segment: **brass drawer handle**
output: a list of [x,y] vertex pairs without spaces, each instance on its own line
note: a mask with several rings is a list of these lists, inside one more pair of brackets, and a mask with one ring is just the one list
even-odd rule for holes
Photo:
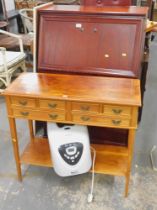
[[112,110],[114,114],[118,114],[122,113],[123,110],[121,109],[112,109]]
[[80,107],[81,109],[81,110],[85,111],[89,111],[90,110],[90,106],[86,106],[84,105]]
[[122,121],[120,120],[112,120],[112,123],[115,125],[120,125]]
[[19,104],[23,106],[26,106],[27,105],[27,101],[19,101]]
[[57,104],[55,102],[54,104],[48,103],[48,107],[51,108],[56,108],[57,106]]
[[54,120],[59,116],[56,114],[49,114],[49,117]]
[[89,121],[90,119],[90,117],[86,117],[85,116],[81,117],[81,120],[85,121]]
[[21,112],[21,115],[26,116],[30,115],[29,114],[29,112]]

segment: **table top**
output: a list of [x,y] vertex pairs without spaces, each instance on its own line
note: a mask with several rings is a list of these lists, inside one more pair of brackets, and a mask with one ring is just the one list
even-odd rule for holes
[[148,7],[128,6],[108,6],[102,7],[88,6],[70,5],[51,5],[47,7],[39,9],[39,11],[44,12],[51,12],[52,14],[52,11],[56,13],[59,12],[66,13],[64,14],[71,12],[69,13],[81,14],[79,13],[94,14],[111,15],[137,16],[140,16],[147,17]]
[[38,98],[66,100],[77,101],[96,102],[110,104],[127,105],[136,106],[140,106],[141,104],[140,85],[140,81],[137,79],[120,78],[106,77],[88,76],[72,75],[58,74],[36,73],[22,73],[3,93],[3,95],[8,96],[17,96]]

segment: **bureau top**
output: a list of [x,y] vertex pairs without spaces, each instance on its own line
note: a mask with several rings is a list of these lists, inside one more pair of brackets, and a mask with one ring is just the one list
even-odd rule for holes
[[52,5],[43,9],[39,9],[39,12],[54,13],[60,13],[67,14],[71,13],[80,14],[86,14],[91,15],[89,14],[108,15],[114,15],[131,16],[146,16],[148,11],[148,8],[146,7],[126,6],[112,6],[100,7],[88,6],[70,5]]
[[72,75],[54,74],[38,73],[22,73],[3,93],[3,95],[8,96],[17,96],[38,98],[53,99],[65,100],[80,101],[95,102],[99,103],[116,104],[136,106],[140,106],[141,104],[140,87],[140,83],[138,79],[119,78],[105,77],[88,76]]

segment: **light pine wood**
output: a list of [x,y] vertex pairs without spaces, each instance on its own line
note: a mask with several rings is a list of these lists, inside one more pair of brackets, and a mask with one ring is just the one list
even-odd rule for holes
[[13,118],[9,118],[10,130],[11,132],[12,142],[14,153],[15,160],[16,164],[17,172],[19,181],[22,181],[22,179],[21,166],[20,161],[19,150],[18,141],[16,127],[15,119]]
[[[104,127],[121,128],[129,129],[128,142],[128,147],[100,145],[94,144],[93,146],[97,152],[95,167],[96,173],[109,174],[114,175],[125,176],[126,181],[125,188],[125,196],[127,196],[128,192],[132,158],[135,132],[137,125],[137,110],[141,103],[140,98],[140,87],[139,80],[135,79],[127,79],[87,76],[85,77],[73,75],[42,74],[34,73],[25,73],[20,76],[5,90],[3,94],[6,98],[7,107],[10,126],[16,164],[18,177],[22,181],[21,168],[21,163],[50,167],[52,167],[49,145],[47,140],[43,139],[36,139],[34,135],[32,120],[50,121],[54,122],[71,123],[83,125],[91,125]],[[19,152],[15,118],[20,118],[28,120],[28,124],[31,140],[20,157]]]
[[43,166],[48,167],[52,167],[52,163],[50,153],[49,145],[47,140],[45,139],[35,138],[37,139],[34,139],[33,143],[31,142],[28,144],[23,153],[21,157],[21,163],[23,163],[33,165]]
[[30,136],[31,141],[34,142],[34,136],[33,125],[33,121],[32,120],[28,120],[28,124],[29,128]]

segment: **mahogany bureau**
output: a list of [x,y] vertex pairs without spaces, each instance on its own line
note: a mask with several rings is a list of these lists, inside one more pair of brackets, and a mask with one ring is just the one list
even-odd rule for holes
[[[46,8],[38,10],[37,35],[37,63],[36,68],[37,72],[48,73],[74,74],[100,76],[135,78],[140,79],[142,96],[145,88],[145,71],[141,71],[145,33],[147,12],[147,8],[131,6],[108,6],[104,7],[84,6],[70,5],[72,6],[58,5],[51,5]],[[127,138],[128,134],[127,130],[92,127],[89,126],[90,137],[92,142],[97,143],[127,145]],[[113,2],[118,2],[123,4],[129,3],[129,1],[118,0]],[[104,4],[110,1],[103,0]],[[84,1],[84,3],[89,3],[89,1]],[[94,0],[90,3],[94,4]]]
[[[134,141],[135,131],[137,127],[137,116],[138,108],[141,104],[140,87],[140,82],[136,79],[115,78],[109,77],[102,77],[71,75],[36,73],[23,73],[3,92],[4,97],[5,95],[7,107],[11,133],[18,176],[19,180],[22,180],[21,167],[21,163],[51,167],[52,165],[49,147],[47,139],[39,139],[34,136],[32,121],[35,120],[77,124],[104,127],[118,129],[128,129],[128,146],[114,146],[95,144],[92,146],[97,150],[95,169],[97,173],[109,174],[112,175],[125,176],[126,180],[125,191],[125,197],[128,193],[128,190]],[[23,153],[19,152],[15,118],[20,118],[28,120],[29,124],[30,137],[31,141],[26,148]]]

